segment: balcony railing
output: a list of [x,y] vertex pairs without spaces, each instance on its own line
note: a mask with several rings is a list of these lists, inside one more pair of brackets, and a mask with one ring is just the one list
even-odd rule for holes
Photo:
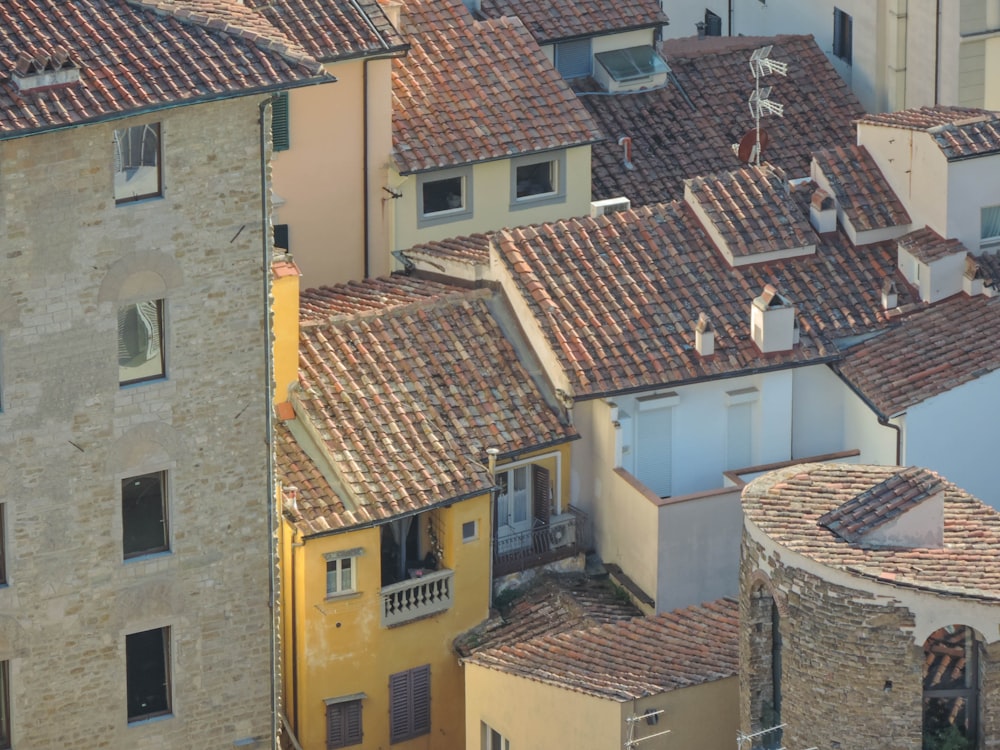
[[381,618],[383,627],[391,627],[448,610],[453,604],[453,570],[443,570],[425,572],[421,576],[382,587],[381,592]]
[[495,539],[494,576],[505,575],[577,555],[588,547],[586,536],[586,514],[571,506],[570,512],[551,518],[548,524],[537,526],[530,530]]

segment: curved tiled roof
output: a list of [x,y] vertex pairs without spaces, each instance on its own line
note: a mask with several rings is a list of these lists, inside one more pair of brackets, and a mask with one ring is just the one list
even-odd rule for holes
[[459,0],[405,0],[405,25],[412,47],[407,57],[393,61],[393,127],[394,159],[401,174],[592,143],[603,135],[518,19],[504,18],[476,22]]
[[826,566],[890,585],[914,588],[941,594],[1000,601],[1000,513],[948,482],[942,482],[944,494],[944,545],[938,548],[868,548],[849,542],[821,524],[821,517],[901,472],[899,467],[838,464],[806,464],[776,471],[753,480],[743,491],[743,508],[746,520],[777,544]]
[[299,392],[292,397],[298,418],[309,429],[339,483],[347,507],[367,507],[370,517],[383,519],[488,491],[493,483],[484,464],[486,447],[498,447],[503,455],[575,439],[576,433],[549,407],[490,312],[491,292],[480,290],[387,308],[380,316],[362,314],[302,325],[300,336]]
[[[320,74],[319,64],[303,49],[241,3],[224,0],[7,0],[0,4],[0,138],[19,135],[172,105],[219,98],[302,83]],[[26,69],[29,57],[42,62],[54,54],[68,54],[68,64],[79,70],[79,80],[22,91],[13,72]]]
[[1000,153],[1000,113],[981,109],[939,106],[913,109],[890,113],[868,114],[858,121],[863,124],[876,124],[926,132],[933,138],[948,160]]
[[[882,329],[890,324],[879,300],[883,279],[895,273],[895,244],[887,242],[854,249],[841,233],[823,239],[812,256],[731,268],[709,241],[686,203],[676,202],[626,211],[595,219],[587,217],[498,232],[495,237],[499,252],[568,376],[578,398],[724,376],[751,369],[793,365],[838,355],[830,340]],[[791,351],[762,355],[751,339],[748,320],[751,301],[770,283],[798,308],[802,342]],[[693,327],[701,312],[706,313],[715,332],[715,354],[704,358],[693,350]],[[900,279],[901,304],[909,300],[909,287]]]
[[846,146],[835,146],[815,151],[813,157],[817,165],[827,179],[839,205],[858,232],[906,225],[911,222],[910,216],[871,156],[866,147],[850,144]]
[[563,39],[604,34],[643,28],[653,28],[667,24],[668,20],[661,10],[659,0],[631,0],[627,2],[609,2],[605,0],[482,0],[481,13],[488,17],[514,16],[520,19],[539,43],[549,43]]
[[[808,177],[813,150],[856,139],[852,121],[864,113],[862,107],[811,36],[782,36],[765,38],[719,37],[699,41],[668,40],[660,48],[681,88],[672,82],[662,89],[632,94],[581,96],[581,100],[609,139],[592,147],[593,199],[627,196],[636,205],[682,198],[684,178],[736,169],[741,165],[731,147],[754,126],[747,107],[747,98],[755,86],[747,60],[754,49],[772,43],[772,58],[789,64],[788,77],[774,75],[763,78],[761,83],[773,86],[771,98],[784,105],[784,117],[766,117],[762,123],[770,141],[762,156],[770,163],[785,170],[789,178]],[[616,143],[623,135],[632,138],[632,170],[623,165],[623,148]],[[591,81],[582,85],[593,90]]]
[[398,306],[437,299],[454,294],[463,294],[466,290],[446,284],[399,275],[389,277],[364,279],[325,287],[311,288],[300,292],[300,318],[304,321],[310,320],[319,321],[335,317],[367,313],[382,313]]
[[320,61],[333,61],[373,54],[406,49],[406,43],[395,30],[377,0],[257,0],[244,0],[251,7],[257,9],[264,18],[290,38],[295,40]]
[[467,663],[601,698],[622,702],[731,677],[739,672],[738,636],[739,618],[737,601],[730,599],[719,600],[649,617],[640,617],[591,628],[544,636],[475,653],[465,659]]
[[837,369],[885,416],[899,415],[911,407],[1000,368],[1000,352],[996,340],[996,331],[1000,329],[1000,299],[959,294],[905,317],[900,326],[848,349]]

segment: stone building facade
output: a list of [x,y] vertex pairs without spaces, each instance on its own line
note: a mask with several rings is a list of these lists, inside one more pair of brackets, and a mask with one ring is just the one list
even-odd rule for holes
[[[1000,535],[1000,514],[926,470],[822,464],[783,469],[755,480],[743,491],[744,529],[740,578],[741,732],[746,739],[742,747],[762,747],[914,750],[944,747],[1000,748],[1000,562],[995,551]],[[943,533],[930,540],[924,532],[941,522]],[[837,524],[840,509],[846,509],[849,522]]]
[[274,747],[276,730],[273,588],[274,549],[268,421],[270,393],[266,264],[271,249],[267,213],[268,102],[274,91],[309,80],[319,69],[305,56],[278,52],[278,41],[244,36],[245,25],[258,23],[235,9],[227,27],[135,4],[85,0],[71,4],[15,0],[0,7],[0,542],[0,747],[21,750],[77,747],[141,750]]

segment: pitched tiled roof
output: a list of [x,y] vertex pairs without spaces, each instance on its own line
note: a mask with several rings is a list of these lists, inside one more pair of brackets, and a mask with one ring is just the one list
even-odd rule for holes
[[397,306],[436,299],[462,292],[461,288],[447,284],[413,278],[402,275],[394,275],[389,277],[375,278],[304,290],[299,294],[301,320],[324,320],[334,317],[365,313],[382,313]]
[[390,308],[380,315],[361,314],[318,322],[303,322],[300,335],[300,390],[292,394],[298,419],[309,427],[343,489],[343,501],[350,507],[368,506],[371,517],[382,519],[487,491],[493,482],[483,464],[487,447],[499,447],[502,456],[573,439],[576,434],[550,409],[489,311],[494,296],[485,289]]
[[255,9],[274,26],[299,43],[313,56],[322,61],[332,61],[405,49],[406,43],[393,27],[377,0],[264,0],[244,0],[248,6]]
[[[92,121],[164,106],[211,99],[299,84],[320,73],[319,65],[303,49],[241,3],[225,0],[7,0],[0,4],[0,138]],[[43,66],[52,55],[67,55],[67,64],[79,69],[79,80],[22,91],[14,70],[24,73]]]
[[[829,340],[880,329],[890,324],[879,302],[883,278],[893,275],[896,257],[894,243],[879,243],[855,250],[842,234],[825,237],[811,256],[731,268],[711,244],[689,208],[680,201],[617,213],[602,218],[579,218],[496,233],[498,251],[571,381],[577,398],[725,376],[749,369],[817,361],[837,354]],[[802,342],[791,351],[762,355],[749,336],[749,304],[770,283],[798,308]],[[715,332],[715,355],[702,358],[693,350],[693,328],[701,312],[706,313]],[[909,300],[909,287],[900,279],[901,305]]]
[[474,21],[460,0],[405,0],[405,27],[413,48],[406,58],[393,61],[393,134],[395,163],[402,174],[590,143],[604,136],[517,18]]
[[783,173],[768,164],[761,166],[748,166],[731,172],[692,178],[685,181],[686,195],[712,225],[724,244],[724,251],[736,260],[815,245],[818,239],[806,215],[801,211],[787,191]]
[[849,145],[817,150],[812,156],[828,182],[839,204],[856,230],[862,231],[907,225],[911,220],[904,206],[890,186],[865,146]]
[[405,255],[432,261],[436,258],[467,264],[486,264],[489,259],[489,250],[492,233],[481,234],[452,238],[434,242],[415,245],[405,251]]
[[521,642],[541,636],[588,628],[603,624],[631,619],[642,614],[632,603],[621,597],[607,578],[595,578],[575,574],[541,575],[530,583],[526,589],[518,593],[518,597],[507,611],[457,639],[454,646],[463,657],[473,652]]
[[818,518],[818,523],[849,542],[856,542],[869,532],[890,521],[943,490],[944,484],[939,475],[929,470],[918,467],[907,467],[898,471]]
[[944,239],[934,230],[926,226],[920,229],[915,230],[897,239],[898,246],[907,251],[919,260],[929,263],[951,255],[968,253],[966,247],[957,239]]
[[837,365],[838,370],[885,416],[898,415],[913,406],[1000,368],[1000,348],[996,344],[996,331],[1000,329],[1000,299],[968,296],[959,294],[906,317],[900,326],[848,349],[843,362]]
[[[784,105],[784,116],[765,118],[762,123],[770,141],[762,157],[785,171],[790,179],[808,176],[812,150],[855,140],[853,120],[863,114],[862,107],[811,36],[782,36],[767,38],[718,37],[697,41],[669,40],[661,49],[677,80],[658,90],[633,94],[581,96],[583,102],[610,140],[593,146],[593,198],[598,199],[627,196],[637,205],[681,198],[685,178],[737,169],[741,164],[730,147],[754,126],[746,102],[755,84],[747,61],[754,48],[773,43],[772,58],[789,63],[788,77],[768,76],[761,83],[774,86],[770,97]],[[622,147],[616,144],[623,135],[632,138],[632,170],[624,167]],[[593,91],[593,82],[583,84]]]
[[948,482],[944,482],[944,545],[932,548],[866,548],[850,543],[818,523],[822,516],[896,474],[898,467],[839,464],[809,464],[783,469],[755,479],[744,489],[742,502],[745,519],[781,546],[824,565],[891,585],[915,588],[946,594],[1000,601],[1000,513]]
[[608,2],[604,0],[482,0],[481,13],[488,17],[517,16],[540,44],[576,37],[593,36],[634,29],[651,28],[667,24],[669,19],[662,13],[658,0],[632,0],[628,2]]
[[739,669],[738,638],[739,618],[737,602],[731,599],[720,600],[650,617],[640,617],[587,629],[548,635],[475,653],[465,660],[469,663],[600,698],[622,702],[735,676]]
[[927,132],[935,141],[949,160],[1000,153],[1000,113],[979,109],[940,106],[936,107],[925,107],[897,112],[866,115],[858,121],[865,124],[877,124]]

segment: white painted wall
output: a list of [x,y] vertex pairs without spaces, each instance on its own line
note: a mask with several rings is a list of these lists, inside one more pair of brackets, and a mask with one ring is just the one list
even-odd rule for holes
[[685,0],[664,0],[664,9],[670,21],[670,25],[663,29],[663,38],[680,38],[693,36],[697,34],[696,23],[704,21],[706,9],[712,11],[722,19],[722,36],[729,36],[729,0],[701,0],[701,2]]
[[949,163],[947,211],[947,236],[958,238],[969,250],[976,252],[980,247],[981,207],[1000,205],[1000,154],[975,158]]
[[[858,396],[843,384],[841,408],[843,413],[843,424],[845,445],[861,452],[856,462],[861,463],[888,465],[896,464],[897,433],[895,429],[879,424],[876,413]],[[891,421],[896,424],[905,432],[905,419],[901,418]]]
[[991,506],[1000,510],[1000,489],[997,485],[995,459],[996,446],[1000,440],[1000,401],[995,397],[1000,390],[1000,370],[984,376],[910,408],[906,415],[906,443],[903,461],[906,465],[924,466],[940,473],[946,478],[972,493]]
[[844,399],[846,386],[827,366],[799,368],[793,372],[792,445],[792,457],[797,458],[821,455],[855,447],[845,440]]

